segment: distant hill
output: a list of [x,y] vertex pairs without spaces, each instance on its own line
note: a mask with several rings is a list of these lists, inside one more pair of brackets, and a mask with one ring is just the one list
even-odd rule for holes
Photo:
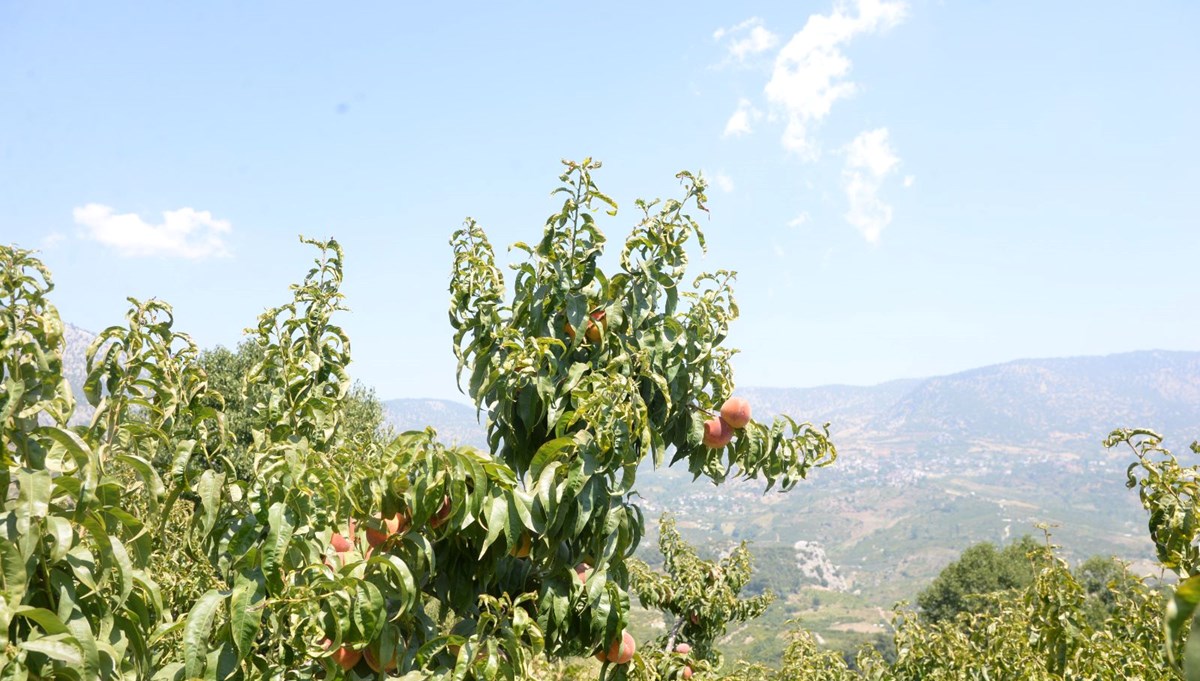
[[1150,427],[1178,438],[1200,437],[1200,352],[1143,351],[1096,357],[1019,360],[938,377],[899,380],[868,387],[831,385],[812,388],[747,388],[737,391],[752,402],[759,414],[787,413],[819,423],[830,422],[835,435],[881,441],[894,439],[923,440],[945,445],[988,442],[1012,446],[1051,441],[1057,444],[1094,445],[1117,426]]
[[[385,415],[389,424],[399,432],[414,430],[421,430],[431,425],[438,431],[439,440],[448,444],[472,446],[481,449],[487,449],[485,426],[477,418],[475,409],[465,404],[447,400],[425,399],[392,399],[384,402]],[[482,422],[486,424],[486,416],[481,416]]]
[[1058,359],[1023,360],[925,380],[872,422],[874,430],[929,436],[942,433],[959,441],[992,440],[1013,444],[1038,442],[1050,434],[1060,442],[1094,442],[1116,427],[1139,425],[1177,436],[1200,437],[1200,353],[1152,351],[1105,356]]
[[72,391],[76,399],[76,408],[72,423],[80,423],[85,424],[89,422],[95,409],[87,402],[83,389],[87,374],[86,361],[87,350],[97,334],[80,328],[68,323],[64,323],[64,336],[66,344],[63,361],[64,373],[72,387]]

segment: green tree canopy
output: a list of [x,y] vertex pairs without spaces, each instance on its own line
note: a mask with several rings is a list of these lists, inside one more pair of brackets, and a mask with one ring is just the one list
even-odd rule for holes
[[[264,360],[264,348],[256,339],[245,339],[233,351],[221,345],[202,351],[199,357],[200,366],[207,374],[209,388],[222,398],[226,430],[229,438],[229,457],[237,468],[239,479],[248,480],[252,463],[247,453],[253,442],[255,407],[268,399],[267,385],[260,381],[247,380],[254,368]],[[341,437],[361,445],[371,442],[382,444],[385,438],[385,418],[383,406],[373,389],[355,381],[345,400]]]
[[983,599],[973,597],[1004,591],[1022,589],[1033,581],[1036,568],[1030,557],[1038,551],[1038,544],[1028,534],[1001,549],[991,542],[978,543],[966,549],[957,560],[947,566],[917,598],[922,618],[931,623],[952,620],[960,613],[986,607]]

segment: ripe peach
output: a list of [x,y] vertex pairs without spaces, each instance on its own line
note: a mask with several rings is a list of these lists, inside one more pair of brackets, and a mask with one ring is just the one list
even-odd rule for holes
[[687,654],[690,652],[691,648],[690,644],[686,643],[679,643],[674,647],[674,652],[680,654]]
[[710,449],[719,449],[726,446],[731,440],[733,436],[733,430],[728,423],[718,417],[705,422],[704,427],[704,431],[703,444]]
[[595,657],[602,662],[608,662],[616,664],[626,664],[631,660],[636,650],[636,642],[632,636],[628,631],[623,631],[620,639],[614,640],[606,650],[597,653]]
[[353,650],[343,645],[331,655],[331,659],[344,670],[349,670],[356,666],[358,662],[362,657],[362,651]]
[[351,540],[346,537],[339,532],[335,532],[331,538],[331,545],[335,552],[340,553],[344,553],[352,550],[353,546]]
[[742,398],[733,397],[726,401],[722,406],[720,410],[721,418],[734,429],[740,429],[746,426],[749,422],[751,418],[751,409],[748,401]]
[[381,654],[379,642],[375,642],[369,646],[364,650],[364,656],[369,667],[376,672],[389,672],[394,671],[398,668],[401,651],[398,646],[394,651],[391,659],[385,664],[380,660]]
[[402,513],[398,513],[386,518],[380,517],[382,528],[379,529],[369,526],[366,531],[366,537],[368,542],[371,547],[376,548],[381,545],[392,536],[404,533],[408,529],[410,521],[407,515]]
[[[336,664],[344,670],[351,670],[358,662],[362,656],[362,651],[352,649],[347,646],[343,645],[336,650],[330,655],[330,659]],[[328,650],[332,643],[331,639],[325,639],[324,646]]]
[[597,345],[601,339],[602,327],[606,328],[606,313],[603,309],[590,312],[590,318],[595,321],[589,321],[585,333],[585,338],[590,342]]
[[693,675],[693,672],[690,666],[685,666],[682,673],[682,678],[686,680],[687,679],[691,679]]
[[577,577],[581,583],[586,583],[593,571],[590,565],[585,562],[583,562],[576,565],[574,569]]
[[[606,313],[602,308],[591,312],[585,326],[585,338],[589,343],[598,344],[601,339],[602,327],[606,329]],[[564,330],[572,341],[576,338],[576,331],[568,321],[564,321]]]

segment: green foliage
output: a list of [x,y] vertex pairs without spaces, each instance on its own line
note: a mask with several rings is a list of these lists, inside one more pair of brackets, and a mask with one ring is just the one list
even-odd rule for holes
[[1084,612],[1088,622],[1094,627],[1098,627],[1107,619],[1119,614],[1117,610],[1119,595],[1123,594],[1128,599],[1141,583],[1129,573],[1127,565],[1114,557],[1094,556],[1081,563],[1074,571],[1075,578],[1084,590],[1085,595]]
[[1038,544],[1027,534],[1000,550],[991,542],[982,542],[965,549],[959,559],[944,568],[931,584],[918,595],[917,602],[923,619],[930,622],[950,621],[962,612],[975,611],[996,601],[978,597],[1003,591],[1023,589],[1033,581],[1035,569],[1030,557],[1038,555]]
[[[488,417],[491,453],[441,446],[428,431],[381,438],[378,401],[349,382],[350,343],[335,318],[342,309],[343,252],[337,242],[305,240],[319,255],[288,303],[265,311],[239,351],[201,354],[187,336],[174,330],[169,305],[134,301],[125,325],[104,330],[89,349],[85,394],[96,411],[89,425],[68,428],[73,396],[62,374],[62,325],[45,296],[51,288],[48,272],[27,250],[3,248],[2,425],[6,540],[0,548],[1,678],[259,679],[374,678],[383,673],[410,679],[515,679],[554,665],[542,655],[570,659],[592,654],[620,636],[628,616],[628,559],[642,535],[642,517],[631,498],[637,465],[648,456],[660,465],[671,447],[696,475],[761,477],[785,490],[836,454],[824,431],[783,418],[770,427],[753,422],[721,453],[700,445],[700,423],[733,390],[724,333],[736,314],[725,273],[701,276],[690,290],[682,290],[688,240],[703,240],[685,205],[703,209],[703,182],[684,172],[685,201],[638,202],[645,218],[627,241],[620,272],[608,278],[596,264],[605,240],[589,211],[596,205],[616,206],[590,179],[598,165],[585,160],[563,174],[564,208],[549,219],[539,247],[518,246],[530,259],[518,267],[514,298],[508,302],[485,235],[472,223],[456,234],[451,313],[461,374],[470,377],[470,393]],[[603,665],[600,674],[617,679],[646,666],[637,656],[631,665]],[[588,579],[578,580],[574,567],[582,560],[596,566]]]
[[[730,623],[743,622],[760,616],[774,599],[774,595],[768,592],[746,599],[739,596],[752,575],[751,554],[744,542],[718,562],[699,559],[694,548],[685,542],[677,530],[673,517],[664,514],[660,523],[659,548],[664,558],[663,573],[656,572],[640,560],[630,560],[631,587],[644,607],[662,612],[668,621],[668,632],[655,641],[654,650],[642,654],[648,666],[656,668],[659,678],[675,678],[685,663],[695,672],[720,669],[724,658],[714,645],[716,639],[724,635]],[[676,654],[675,649],[679,643],[687,643],[691,650],[685,655]]]
[[855,681],[861,678],[860,675],[849,669],[841,656],[834,652],[820,649],[813,635],[797,626],[789,634],[789,641],[784,653],[781,669],[772,669],[760,664],[741,664],[737,670],[720,678],[726,681],[773,681],[777,679],[790,679],[809,681]]
[[1128,573],[1104,586],[1089,585],[1105,592],[1113,608],[1093,624],[1087,605],[1090,588],[1080,583],[1048,543],[1035,547],[1037,568],[1033,580],[1022,589],[995,591],[978,597],[989,606],[964,610],[954,619],[931,620],[900,607],[894,623],[895,661],[889,661],[877,650],[868,646],[860,651],[852,670],[839,655],[818,648],[810,635],[799,629],[793,632],[780,670],[772,670],[760,665],[744,665],[725,678],[738,681],[756,681],[767,678],[836,680],[863,679],[890,681],[985,679],[995,681],[1091,679],[1175,679],[1175,673],[1163,663],[1161,652],[1162,600],[1160,593]]
[[[701,446],[703,420],[731,394],[730,350],[720,346],[737,311],[728,286],[734,274],[722,271],[697,277],[690,291],[680,286],[688,263],[686,247],[692,236],[703,246],[702,231],[687,210],[689,203],[704,211],[704,183],[689,173],[680,173],[686,197],[664,203],[637,201],[643,219],[627,239],[620,259],[621,271],[609,277],[597,265],[606,241],[591,212],[599,204],[615,215],[616,204],[596,188],[590,173],[600,164],[567,162],[556,193],[566,196],[561,210],[548,217],[542,241],[535,247],[519,242],[512,247],[528,257],[515,267],[514,300],[504,305],[504,281],[485,233],[470,219],[454,236],[455,265],[451,287],[453,322],[460,375],[479,408],[489,410],[489,439],[493,450],[511,462],[518,474],[540,473],[548,463],[567,458],[594,458],[601,473],[620,473],[617,494],[632,488],[637,463],[648,456],[659,466],[671,447],[676,460],[687,459],[690,471],[720,481],[735,467],[743,478],[762,477],[789,490],[815,465],[830,464],[837,455],[823,431],[783,418],[770,427],[752,422],[723,453]],[[594,323],[589,317],[604,312],[596,343],[576,331]]]
[[1087,591],[1047,544],[1035,579],[1016,599],[1002,592],[990,596],[995,606],[984,612],[961,614],[956,621],[927,622],[901,614],[896,633],[898,656],[887,677],[897,679],[1120,679],[1169,679],[1175,676],[1163,664],[1159,650],[1161,619],[1159,594],[1131,576],[1125,590],[1113,591],[1114,612],[1097,626],[1090,625],[1085,608]]
[[[207,373],[210,389],[222,398],[226,429],[229,436],[227,457],[234,463],[239,479],[251,480],[253,464],[249,454],[253,440],[256,405],[265,404],[267,397],[267,384],[248,380],[251,370],[263,361],[264,347],[254,339],[241,342],[234,351],[221,347],[204,350],[199,356],[199,365]],[[385,419],[382,405],[372,389],[355,380],[343,404],[342,438],[365,446],[374,440],[380,445],[385,438]]]
[[[0,350],[0,380],[0,454],[4,460],[0,486],[6,493],[0,522],[5,536],[0,544],[0,650],[0,678],[147,678],[163,663],[163,643],[180,624],[166,607],[150,561],[167,544],[155,530],[163,525],[186,481],[191,457],[207,455],[205,443],[220,440],[220,414],[203,404],[212,401],[203,374],[190,365],[197,351],[189,339],[170,330],[170,308],[161,303],[132,301],[126,327],[107,328],[89,350],[86,395],[96,410],[91,425],[72,429],[66,425],[75,404],[62,373],[63,324],[45,295],[53,288],[48,271],[27,250],[0,246]],[[172,452],[177,463],[164,481],[150,461]],[[137,503],[146,511],[137,517],[126,510]]]
[[[1106,448],[1126,444],[1138,459],[1128,467],[1128,488],[1138,487],[1140,500],[1149,514],[1149,530],[1160,564],[1177,575],[1180,580],[1168,602],[1165,618],[1165,652],[1173,668],[1183,673],[1189,681],[1200,679],[1200,636],[1189,635],[1200,616],[1200,550],[1196,543],[1200,530],[1200,513],[1197,508],[1200,497],[1200,466],[1181,466],[1175,456],[1162,446],[1162,437],[1153,431],[1142,429],[1121,429],[1113,432],[1105,441]],[[1192,453],[1200,453],[1200,442],[1191,444]]]
[[239,463],[239,472],[244,479],[250,479],[250,462],[240,464],[253,441],[252,417],[254,405],[265,399],[266,384],[246,381],[252,368],[262,361],[262,350],[257,342],[245,340],[233,351],[220,347],[204,350],[199,357],[199,364],[208,376],[209,384],[213,392],[221,396],[221,404],[229,439],[228,444],[231,459]]

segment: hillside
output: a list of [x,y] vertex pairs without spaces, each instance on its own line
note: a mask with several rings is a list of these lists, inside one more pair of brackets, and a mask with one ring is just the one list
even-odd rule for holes
[[487,449],[484,425],[480,425],[485,416],[476,417],[476,409],[465,404],[446,400],[426,399],[394,399],[383,402],[388,423],[399,432],[423,429],[429,425],[435,428],[441,441],[457,445],[467,445],[482,449]]
[[869,387],[833,386],[799,389],[775,388],[748,388],[739,391],[768,413],[790,413],[818,422],[830,421],[836,434],[880,440],[902,437],[948,443],[990,441],[1002,445],[1027,445],[1052,439],[1057,442],[1094,443],[1119,424],[1142,424],[1170,434],[1200,428],[1200,352],[1145,351],[1098,357],[1019,360],[938,377],[900,380]]

